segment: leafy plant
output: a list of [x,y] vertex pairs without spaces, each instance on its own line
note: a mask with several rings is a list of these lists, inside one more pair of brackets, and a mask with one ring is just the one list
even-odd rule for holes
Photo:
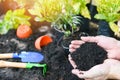
[[37,0],[34,5],[33,8],[28,10],[31,14],[36,16],[35,19],[36,21],[40,21],[40,22],[44,21],[51,22],[52,26],[56,26],[58,30],[59,28],[64,34],[65,32],[65,36],[67,36],[74,33],[77,30],[79,30],[77,29],[81,27],[76,27],[81,24],[80,18],[82,17],[76,15],[80,15],[80,14],[85,17],[90,19],[89,11],[88,10],[86,6],[87,2],[86,0]]
[[82,18],[80,16],[76,16],[71,14],[72,15],[61,15],[61,17],[57,18],[59,19],[52,23],[52,26],[54,26],[54,28],[61,32],[62,32],[66,35],[64,36],[67,37],[71,35],[72,34],[74,34],[74,32],[79,30],[80,28],[80,26],[82,22],[80,19]]
[[63,14],[62,15],[71,13],[74,14],[80,14],[84,16],[85,17],[90,19],[90,16],[89,11],[86,6],[87,2],[86,0],[37,0],[33,6],[33,8],[28,10],[32,15],[36,15],[36,16],[35,20],[38,21],[45,21],[52,22],[56,20],[59,16],[59,15]]
[[[77,16],[81,14],[82,15],[87,18],[91,18],[90,17],[88,10],[86,6],[87,2],[84,0],[70,0],[72,1],[68,0],[63,1],[65,2],[63,8],[63,13],[62,14],[58,16],[57,20],[56,20],[53,22],[52,23],[53,27],[54,26],[65,34],[65,37],[67,37],[71,35],[71,34],[75,34],[73,33],[77,31],[80,29],[81,22],[82,24],[81,17],[79,16]],[[83,15],[83,12],[87,12],[85,13],[84,14],[86,15]],[[85,14],[87,13],[87,15]]]
[[96,3],[98,14],[95,15],[95,18],[98,19],[107,21],[109,23],[110,27],[110,28],[116,33],[114,34],[119,36],[120,34],[119,27],[114,23],[119,20],[120,20],[120,0],[97,0]]
[[29,16],[25,15],[25,9],[17,9],[13,11],[11,10],[7,11],[7,13],[5,15],[3,20],[2,21],[1,23],[0,21],[0,34],[5,34],[9,31],[7,30],[13,29],[17,29],[20,24],[23,24],[30,25],[29,21],[27,21],[31,18]]
[[66,4],[65,3],[66,7],[66,11],[71,13],[72,12],[74,14],[80,14],[86,18],[91,19],[89,11],[86,5],[87,5],[88,1],[89,0],[65,0]]
[[55,21],[62,12],[62,6],[64,5],[64,1],[62,0],[37,0],[34,5],[33,8],[28,10],[31,14],[36,16],[35,19],[35,21],[40,21],[40,22],[44,21],[51,22]]

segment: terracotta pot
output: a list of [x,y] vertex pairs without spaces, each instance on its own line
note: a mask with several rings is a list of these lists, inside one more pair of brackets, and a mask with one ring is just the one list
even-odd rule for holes
[[35,42],[35,45],[36,49],[41,50],[41,47],[45,46],[52,42],[53,41],[51,37],[47,35],[43,35],[43,36],[38,37]]

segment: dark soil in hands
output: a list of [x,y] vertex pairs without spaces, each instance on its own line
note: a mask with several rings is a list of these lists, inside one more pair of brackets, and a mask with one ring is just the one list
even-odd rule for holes
[[71,54],[72,58],[75,62],[77,66],[78,69],[83,70],[88,70],[92,67],[99,64],[103,63],[104,60],[107,59],[107,52],[102,48],[95,43],[87,43],[89,42],[86,43],[81,45],[80,48],[79,48],[74,52]]

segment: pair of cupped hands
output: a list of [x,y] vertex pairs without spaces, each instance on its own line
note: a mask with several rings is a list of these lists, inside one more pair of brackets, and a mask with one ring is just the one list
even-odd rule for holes
[[69,54],[68,58],[70,62],[73,67],[72,73],[79,77],[80,78],[84,78],[86,80],[101,80],[114,79],[118,79],[116,80],[120,79],[120,60],[119,62],[120,58],[120,41],[116,40],[115,38],[103,36],[88,36],[86,37],[81,37],[81,40],[73,40],[69,46],[69,50],[71,53],[71,54],[78,48],[83,44],[86,42],[93,42],[97,43],[97,45],[101,47],[105,50],[107,51],[107,55],[108,59],[104,60],[105,61],[101,64],[97,65],[93,67],[87,71],[82,71],[78,69],[76,69],[77,66],[74,61],[73,61],[71,56]]

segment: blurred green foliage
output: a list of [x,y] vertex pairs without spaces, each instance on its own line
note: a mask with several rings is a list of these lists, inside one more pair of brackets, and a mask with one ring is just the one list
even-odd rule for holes
[[1,23],[0,21],[0,34],[5,34],[9,31],[7,30],[13,29],[17,29],[20,24],[25,24],[30,25],[29,21],[27,21],[31,18],[23,13],[25,13],[25,9],[17,9],[13,11],[12,10],[8,10],[6,14],[4,15],[4,19],[3,19]]

